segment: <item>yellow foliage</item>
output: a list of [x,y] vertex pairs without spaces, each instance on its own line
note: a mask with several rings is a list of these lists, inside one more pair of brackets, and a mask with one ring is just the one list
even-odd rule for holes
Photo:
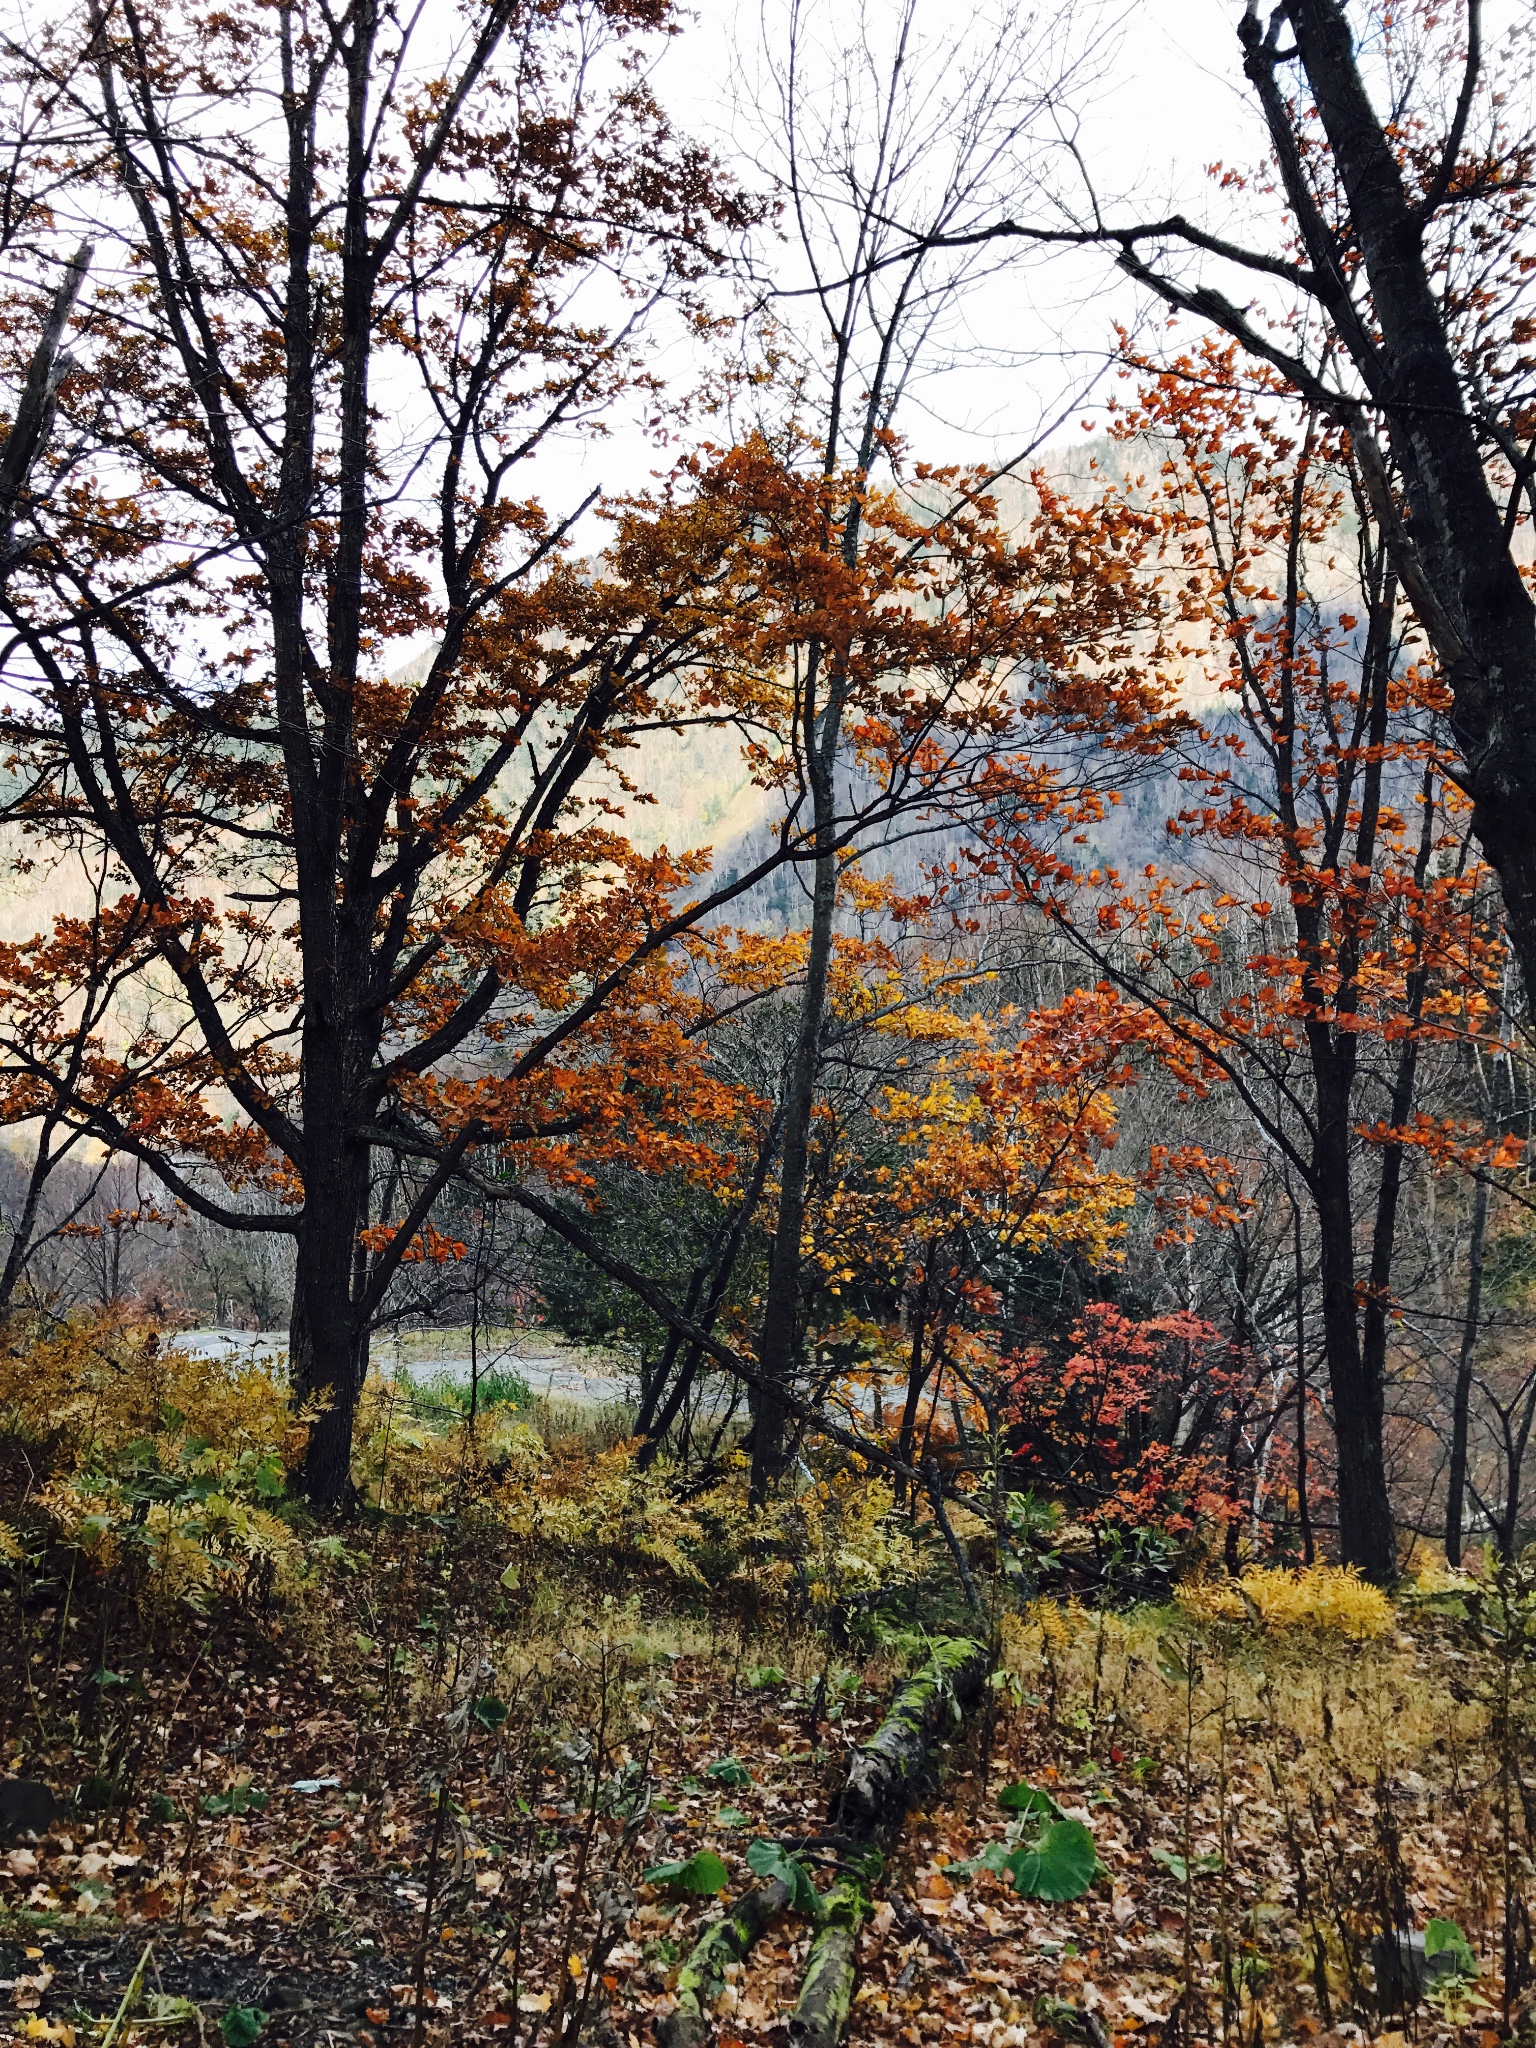
[[1200,1578],[1186,1582],[1177,1592],[1178,1603],[1198,1620],[1250,1622],[1275,1635],[1291,1632],[1333,1634],[1357,1641],[1378,1637],[1393,1624],[1394,1610],[1387,1594],[1360,1578],[1354,1569],[1317,1564],[1295,1571],[1254,1566],[1234,1580]]
[[237,1457],[244,1450],[282,1450],[285,1464],[294,1462],[303,1445],[302,1428],[296,1425],[286,1388],[269,1368],[246,1360],[236,1365],[187,1353],[152,1328],[96,1317],[46,1318],[9,1327],[0,1343],[0,1428],[56,1446],[55,1457],[71,1467],[95,1455],[112,1456],[139,1441],[165,1435],[208,1442]]
[[[286,1467],[305,1434],[280,1381],[259,1367],[192,1358],[147,1330],[82,1319],[11,1329],[0,1347],[0,1425],[37,1442],[41,1480],[10,1527],[0,1523],[0,1559],[63,1544],[98,1575],[125,1573],[133,1595],[203,1607],[219,1590],[271,1589],[280,1570],[295,1591],[330,1553],[280,1516]],[[452,1518],[482,1531],[474,1540],[511,1551],[505,1585],[516,1587],[526,1564],[548,1571],[602,1558],[632,1571],[650,1566],[692,1585],[750,1577],[765,1591],[794,1589],[817,1606],[911,1580],[920,1569],[917,1545],[887,1486],[851,1472],[818,1481],[759,1517],[749,1513],[744,1460],[727,1458],[727,1476],[709,1492],[685,1500],[665,1459],[641,1468],[635,1441],[598,1448],[579,1438],[550,1441],[514,1410],[497,1406],[475,1422],[422,1404],[409,1384],[369,1380],[359,1410],[351,1476],[367,1506],[387,1516]]]
[[[37,1444],[45,1481],[28,1496],[22,1517],[38,1539],[71,1547],[103,1573],[132,1559],[157,1597],[198,1601],[234,1576],[243,1583],[256,1568],[274,1569],[295,1547],[291,1531],[260,1503],[283,1492],[285,1460],[301,1450],[305,1434],[276,1375],[260,1365],[191,1357],[146,1326],[116,1324],[103,1317],[40,1317],[30,1323],[12,1322],[0,1342],[0,1426]],[[26,1555],[26,1527],[0,1529],[0,1557]]]
[[1467,1571],[1454,1569],[1442,1561],[1423,1565],[1403,1589],[1408,1595],[1425,1598],[1466,1593],[1481,1590],[1478,1579]]
[[795,1581],[818,1607],[917,1576],[918,1552],[887,1486],[852,1473],[815,1483],[756,1518],[749,1516],[744,1461],[731,1459],[727,1478],[686,1502],[677,1496],[675,1469],[663,1458],[642,1470],[634,1441],[596,1450],[576,1439],[550,1442],[512,1412],[495,1409],[470,1431],[466,1424],[435,1425],[412,1412],[408,1389],[377,1379],[366,1388],[352,1474],[365,1498],[384,1509],[440,1511],[451,1503],[480,1502],[518,1543],[547,1553],[551,1566],[583,1554],[646,1562],[690,1583],[750,1576],[762,1590],[786,1590]]
[[1077,1631],[1081,1618],[1081,1610],[1075,1601],[1065,1606],[1046,1596],[1027,1602],[1018,1618],[1006,1617],[1004,1625],[1005,1661],[1012,1665],[1043,1650],[1057,1655],[1067,1648]]
[[704,1532],[698,1516],[671,1493],[671,1471],[661,1460],[645,1471],[635,1465],[636,1443],[625,1443],[590,1458],[549,1453],[534,1431],[521,1427],[520,1455],[497,1491],[496,1500],[512,1533],[562,1551],[583,1550],[636,1555],[661,1565],[680,1578],[698,1580],[703,1577],[688,1550],[702,1543]]
[[894,1516],[894,1495],[884,1482],[844,1473],[832,1481],[815,1483],[794,1505],[803,1533],[803,1563],[812,1604],[825,1607],[851,1595],[907,1582],[918,1576],[917,1552],[906,1524]]

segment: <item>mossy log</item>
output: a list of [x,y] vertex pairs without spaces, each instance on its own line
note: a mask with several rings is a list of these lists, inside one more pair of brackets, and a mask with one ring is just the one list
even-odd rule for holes
[[728,1965],[742,1963],[763,1931],[788,1905],[791,1891],[783,1879],[770,1879],[744,1894],[733,1909],[711,1925],[680,1969],[675,1988],[677,2004],[673,2012],[663,2018],[658,2027],[659,2048],[702,2048],[710,2032],[710,2016],[725,1984]]
[[789,2032],[795,2048],[835,2048],[848,2025],[855,1982],[858,1941],[870,1907],[869,1893],[858,1879],[850,1877],[841,1879],[825,1897],[823,1921],[813,1943]]
[[[876,1734],[856,1752],[830,1819],[846,1870],[827,1895],[789,2031],[796,2048],[835,2048],[848,2024],[854,1990],[859,1936],[871,1906],[869,1886],[926,1766],[935,1734],[958,1706],[962,1711],[979,1697],[987,1668],[984,1647],[969,1640],[943,1640],[935,1644],[928,1666],[898,1689]],[[705,2048],[729,1966],[743,1962],[765,1929],[790,1903],[790,1890],[782,1880],[772,1879],[744,1894],[733,1910],[712,1923],[680,1969],[675,1984],[676,2007],[658,2025],[659,2048]]]
[[[856,1751],[832,1817],[833,1824],[863,1856],[866,1871],[875,1866],[901,1821],[926,1765],[935,1735],[956,1709],[963,1711],[980,1696],[988,1664],[984,1647],[965,1638],[939,1641],[926,1668],[898,1689],[876,1734]],[[795,2048],[836,2048],[849,2021],[856,1978],[858,1942],[871,1902],[865,1878],[846,1873],[827,1895],[822,1926],[813,1944],[789,2034]]]
[[832,1819],[842,1832],[862,1844],[882,1847],[885,1836],[899,1823],[925,1767],[935,1732],[957,1707],[963,1711],[977,1700],[987,1671],[984,1647],[967,1639],[945,1639],[935,1643],[930,1665],[899,1688],[877,1733],[856,1752]]

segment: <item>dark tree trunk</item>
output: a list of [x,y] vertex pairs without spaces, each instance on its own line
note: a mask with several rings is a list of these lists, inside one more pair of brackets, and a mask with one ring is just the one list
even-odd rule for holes
[[1361,1344],[1356,1286],[1349,1115],[1349,1074],[1337,1070],[1352,1066],[1351,1058],[1334,1061],[1318,1075],[1318,1129],[1311,1191],[1318,1221],[1324,1354],[1329,1375],[1337,1453],[1340,1556],[1378,1584],[1391,1585],[1397,1576],[1395,1529],[1390,1506],[1383,1449],[1384,1387],[1382,1376],[1367,1359]]
[[[916,1417],[927,1372],[924,1354],[924,1341],[926,1322],[923,1308],[920,1304],[914,1310],[911,1348],[905,1395],[897,1442],[897,1455],[904,1466],[911,1467],[914,1462]],[[904,1473],[898,1473],[895,1483],[897,1505],[904,1505],[906,1498],[906,1482]]]
[[1305,1565],[1310,1566],[1315,1562],[1315,1544],[1309,1502],[1308,1401],[1308,1381],[1306,1335],[1306,1299],[1305,1295],[1301,1208],[1287,1180],[1293,1215],[1294,1303],[1296,1330],[1296,1454],[1298,1519]]
[[1449,1458],[1445,1547],[1448,1564],[1459,1569],[1462,1559],[1469,1430],[1470,1396],[1480,1320],[1489,1184],[1480,1176],[1475,1187],[1471,1219],[1466,1306],[1453,1397],[1452,1429]]
[[290,1374],[297,1399],[320,1408],[310,1428],[303,1473],[304,1492],[312,1504],[323,1510],[345,1509],[352,1503],[351,1452],[355,1414],[367,1370],[369,1318],[363,1296],[366,1265],[359,1236],[368,1223],[370,1160],[368,1148],[335,1130],[306,1132],[328,1156],[310,1158],[303,1217],[299,1229],[290,1340]]
[[783,1473],[789,1409],[781,1395],[790,1391],[802,1345],[801,1259],[816,1086],[833,943],[837,885],[837,859],[832,849],[834,736],[832,758],[824,766],[814,758],[811,766],[818,844],[805,984],[784,1104],[779,1199],[761,1338],[760,1371],[766,1386],[753,1390],[751,1502],[760,1508]]
[[[770,1171],[782,1123],[782,1110],[774,1114],[760,1141],[756,1161],[736,1206],[734,1217],[720,1225],[691,1276],[683,1307],[685,1316],[694,1319],[702,1297],[701,1327],[712,1331],[734,1275]],[[637,1460],[642,1470],[652,1464],[691,1389],[703,1358],[698,1343],[691,1344],[668,1387],[683,1341],[680,1330],[669,1331],[661,1361],[645,1392],[635,1424],[635,1434],[644,1439]]]
[[[423,260],[415,225],[424,209],[438,225],[502,48],[524,20],[513,0],[474,0],[435,111],[417,105],[411,31],[374,0],[346,8],[316,43],[290,0],[254,16],[238,77],[265,79],[277,110],[247,202],[199,210],[194,229],[181,183],[193,158],[230,144],[183,100],[171,57],[117,9],[80,9],[73,139],[90,136],[82,206],[117,243],[126,238],[146,295],[132,322],[134,373],[118,385],[134,421],[100,436],[94,397],[73,418],[84,475],[103,451],[114,478],[136,447],[171,533],[213,535],[229,575],[210,600],[242,649],[239,684],[187,695],[184,599],[145,528],[143,583],[114,536],[108,590],[90,548],[55,565],[74,635],[60,640],[51,605],[44,650],[18,572],[34,560],[16,539],[55,409],[68,410],[64,333],[91,250],[83,245],[64,273],[0,460],[0,602],[17,645],[31,644],[49,680],[29,742],[37,775],[73,841],[81,833],[127,874],[145,924],[118,944],[154,945],[201,1041],[218,1121],[227,1100],[256,1149],[241,1162],[248,1179],[279,1172],[272,1210],[242,1208],[185,1168],[186,1136],[172,1118],[147,1134],[70,1077],[52,1083],[69,1126],[140,1159],[191,1208],[232,1230],[291,1235],[297,1246],[290,1370],[313,1419],[303,1482],[322,1509],[349,1495],[349,1434],[367,1357],[367,1331],[400,1260],[471,1148],[503,1134],[424,1111],[414,1086],[477,1035],[505,988],[479,919],[530,920],[547,877],[553,839],[612,722],[636,711],[673,656],[699,648],[696,622],[672,640],[648,592],[626,623],[605,604],[585,659],[536,659],[548,635],[530,615],[529,669],[499,606],[521,577],[534,578],[565,528],[511,556],[510,478],[598,387],[626,374],[628,342],[525,314],[527,290],[542,307],[594,204],[583,92],[565,119],[512,120],[505,186],[462,191],[464,231],[443,231],[465,269],[452,284],[437,259]],[[404,543],[413,562],[436,558],[441,586],[413,614],[391,556],[395,498],[372,364],[397,347],[385,303],[432,323],[434,306],[459,304],[442,359],[419,357],[434,422],[408,459],[430,538]],[[710,171],[603,186],[628,245],[649,250],[741,217]],[[632,972],[746,877],[677,913],[601,964],[596,983],[521,1054],[523,1073],[579,1032]],[[252,920],[229,954],[185,913],[210,847],[230,906]],[[430,620],[437,646],[405,698],[379,692],[375,667],[413,619]],[[390,1149],[424,1175],[408,1215],[370,1213],[370,1148]],[[535,356],[547,367],[517,452],[488,453]],[[494,791],[526,745],[533,783],[493,828]],[[486,699],[467,724],[447,712],[468,659]],[[526,226],[526,172],[548,205],[536,250]],[[103,300],[94,329],[109,362],[125,331]],[[208,106],[241,106],[212,54]],[[755,878],[804,850],[789,831]],[[365,1254],[359,1235],[371,1220],[388,1226],[389,1243]],[[109,1290],[120,1232],[99,1246]],[[165,812],[167,762],[175,764],[176,823]],[[280,253],[250,270],[251,235]],[[408,133],[409,176],[387,137]],[[430,787],[431,829],[422,830],[420,792]],[[492,617],[497,658],[476,637]]]
[[655,1460],[668,1433],[673,1426],[693,1386],[701,1360],[701,1353],[697,1343],[689,1346],[662,1405],[642,1427],[637,1419],[635,1435],[645,1437],[636,1461],[640,1469],[647,1469]]
[[57,1160],[52,1152],[52,1140],[57,1127],[57,1120],[48,1116],[43,1122],[22,1207],[12,1226],[12,1235],[0,1281],[0,1313],[9,1308],[32,1249],[45,1185]]
[[1500,878],[1511,934],[1528,989],[1536,986],[1536,611],[1517,566],[1447,333],[1441,296],[1426,260],[1423,215],[1406,190],[1393,144],[1376,112],[1354,57],[1350,25],[1340,0],[1287,0],[1284,10],[1344,195],[1367,277],[1377,339],[1349,301],[1335,238],[1306,194],[1290,119],[1274,75],[1280,55],[1252,12],[1242,25],[1248,73],[1258,90],[1320,284],[1319,294],[1384,419],[1406,491],[1411,520],[1393,542],[1399,572],[1453,688],[1452,725],[1466,765],[1475,835]]

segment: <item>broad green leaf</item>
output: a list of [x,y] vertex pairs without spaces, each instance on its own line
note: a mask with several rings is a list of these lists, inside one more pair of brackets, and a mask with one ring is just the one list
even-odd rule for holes
[[1159,1637],[1156,1647],[1159,1670],[1166,1682],[1174,1686],[1192,1683],[1193,1663],[1186,1656],[1177,1642],[1169,1636]]
[[749,1816],[740,1810],[729,1806],[720,1808],[715,1817],[717,1826],[727,1828],[736,1828],[747,1824]]
[[643,1873],[643,1882],[667,1885],[675,1890],[686,1891],[701,1896],[714,1896],[725,1888],[729,1877],[726,1866],[717,1854],[708,1850],[701,1850],[685,1861],[669,1862],[652,1867]]
[[750,1689],[760,1689],[783,1684],[786,1680],[786,1673],[775,1664],[750,1667],[747,1673],[747,1683]]
[[1008,1811],[1027,1815],[1034,1814],[1046,1818],[1060,1818],[1060,1810],[1052,1796],[1022,1781],[1004,1787],[997,1796],[997,1804]]
[[473,1718],[484,1729],[494,1731],[506,1721],[510,1710],[506,1703],[492,1695],[484,1695],[475,1700],[472,1710]]
[[975,1857],[947,1865],[944,1872],[946,1879],[955,1882],[967,1880],[982,1869],[1003,1875],[1007,1870],[1010,1856],[1013,1852],[1006,1840],[995,1840],[988,1843],[981,1853]]
[[1082,1822],[1060,1819],[1045,1828],[1033,1846],[1016,1849],[1006,1862],[1020,1894],[1056,1902],[1073,1901],[1087,1894],[1099,1867],[1093,1835]]
[[280,1458],[273,1452],[268,1452],[252,1465],[249,1475],[255,1490],[265,1498],[276,1498],[284,1492],[286,1475]]
[[778,1879],[784,1882],[790,1891],[790,1903],[795,1910],[814,1916],[820,1915],[822,1902],[802,1862],[791,1856],[776,1842],[760,1839],[749,1845],[746,1858],[749,1868],[758,1876],[769,1880]]
[[736,1757],[726,1757],[712,1762],[706,1767],[705,1776],[730,1787],[744,1787],[752,1783],[750,1771]]

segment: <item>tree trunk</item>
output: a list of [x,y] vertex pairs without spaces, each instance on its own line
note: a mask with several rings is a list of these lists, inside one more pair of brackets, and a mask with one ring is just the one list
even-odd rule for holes
[[1296,1329],[1296,1460],[1298,1515],[1304,1564],[1309,1567],[1315,1562],[1315,1543],[1310,1514],[1307,1419],[1308,1383],[1306,1337],[1306,1316],[1301,1209],[1287,1179],[1287,1193],[1291,1201],[1293,1218],[1294,1302]]
[[1349,1076],[1342,1060],[1318,1071],[1318,1132],[1313,1158],[1312,1194],[1319,1230],[1324,1352],[1329,1373],[1337,1454],[1340,1557],[1378,1584],[1391,1585],[1397,1576],[1395,1531],[1388,1494],[1383,1447],[1384,1378],[1365,1358],[1360,1339],[1356,1288],[1349,1118]]
[[1489,1197],[1487,1180],[1480,1177],[1476,1182],[1472,1209],[1466,1306],[1453,1399],[1452,1431],[1449,1460],[1445,1546],[1447,1561],[1452,1568],[1459,1568],[1462,1561],[1471,1387],[1480,1319],[1486,1230]]
[[0,1314],[9,1308],[32,1248],[44,1187],[56,1161],[51,1150],[53,1136],[57,1126],[55,1118],[46,1117],[43,1122],[21,1211],[12,1226],[12,1236],[3,1271],[0,1275]]
[[[925,1314],[920,1303],[913,1309],[913,1329],[906,1390],[897,1440],[897,1455],[904,1465],[910,1467],[914,1461],[916,1419],[926,1375],[924,1356]],[[904,1473],[898,1473],[895,1482],[895,1502],[898,1507],[906,1502],[906,1479]]]
[[805,984],[784,1108],[779,1200],[761,1339],[760,1371],[769,1386],[753,1391],[751,1503],[761,1508],[784,1470],[788,1409],[778,1390],[788,1390],[796,1369],[801,1342],[801,1257],[815,1092],[833,941],[838,865],[830,844],[833,828],[833,769],[812,768],[818,847]]
[[[1284,10],[1348,205],[1350,227],[1363,259],[1379,343],[1349,310],[1342,287],[1326,295],[1343,339],[1388,423],[1392,448],[1404,480],[1412,520],[1393,545],[1405,583],[1452,686],[1452,727],[1466,763],[1474,833],[1500,878],[1511,935],[1528,989],[1536,989],[1536,657],[1536,609],[1513,558],[1445,328],[1442,299],[1425,260],[1423,219],[1405,189],[1394,146],[1376,113],[1354,57],[1349,21],[1340,0],[1288,0]],[[1263,100],[1294,198],[1295,143],[1256,12],[1243,25],[1247,70]],[[1309,244],[1322,233],[1328,246],[1308,250],[1325,277],[1338,266],[1334,237],[1305,202],[1300,210]]]
[[1347,1202],[1325,1192],[1318,1199],[1322,1254],[1324,1349],[1330,1377],[1337,1459],[1340,1560],[1357,1567],[1376,1584],[1391,1585],[1397,1577],[1395,1532],[1388,1495],[1383,1448],[1384,1397],[1382,1384],[1366,1367],[1359,1340],[1352,1259],[1348,1242],[1351,1221]]
[[639,1469],[647,1469],[654,1463],[692,1388],[702,1358],[698,1344],[691,1344],[673,1380],[664,1403],[644,1425],[637,1419],[633,1434],[644,1439],[636,1460]]
[[[321,1406],[311,1425],[303,1472],[303,1489],[311,1504],[322,1510],[347,1509],[352,1499],[351,1454],[354,1417],[367,1369],[368,1321],[361,1299],[364,1268],[360,1235],[368,1222],[369,1149],[338,1135],[325,1160],[311,1163],[306,1178],[304,1214],[299,1232],[290,1337],[290,1374],[297,1399]],[[328,1133],[313,1133],[321,1143]]]

